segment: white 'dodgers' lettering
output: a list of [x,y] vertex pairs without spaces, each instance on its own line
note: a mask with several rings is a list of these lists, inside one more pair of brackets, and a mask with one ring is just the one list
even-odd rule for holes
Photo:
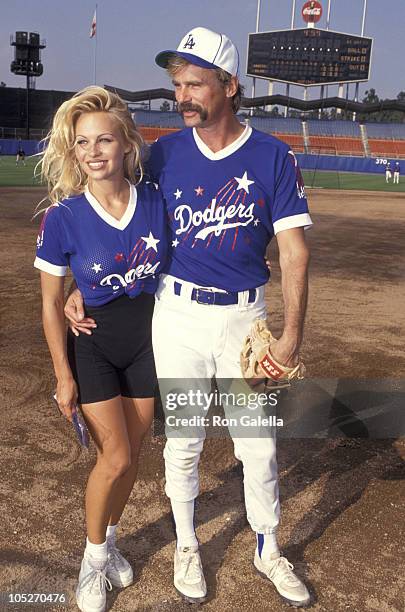
[[[179,222],[179,228],[175,230],[177,235],[187,232],[191,226],[198,227],[202,224],[214,224],[209,227],[204,228],[197,233],[195,237],[203,240],[213,231],[217,237],[224,230],[241,226],[246,226],[254,220],[253,210],[254,208],[254,202],[247,206],[241,203],[237,205],[223,206],[216,208],[216,199],[213,198],[209,207],[202,211],[197,211],[193,212],[191,206],[186,204],[178,206],[174,212],[174,219]],[[235,217],[239,219],[238,221],[232,221]]]
[[139,265],[135,268],[131,269],[126,273],[124,277],[119,274],[114,273],[103,278],[100,282],[100,286],[109,286],[114,283],[119,282],[123,288],[124,287],[138,279],[142,279],[146,278],[151,275],[155,274],[157,269],[160,264],[160,260],[152,266],[152,265],[148,263]]

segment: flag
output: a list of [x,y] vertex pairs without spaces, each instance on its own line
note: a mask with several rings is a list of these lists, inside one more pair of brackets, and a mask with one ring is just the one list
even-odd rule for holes
[[96,36],[96,27],[97,13],[97,9],[95,9],[94,15],[92,20],[90,32],[89,34],[90,38],[92,38]]

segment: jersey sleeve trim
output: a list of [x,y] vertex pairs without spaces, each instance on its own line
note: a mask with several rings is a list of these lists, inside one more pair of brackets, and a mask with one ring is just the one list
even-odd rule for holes
[[310,216],[307,212],[291,216],[280,219],[274,222],[273,226],[275,235],[281,231],[298,227],[304,227],[305,230],[310,228],[313,224]]
[[46,272],[55,276],[66,276],[67,270],[67,266],[61,266],[53,264],[38,257],[36,257],[34,262],[34,266],[42,271]]

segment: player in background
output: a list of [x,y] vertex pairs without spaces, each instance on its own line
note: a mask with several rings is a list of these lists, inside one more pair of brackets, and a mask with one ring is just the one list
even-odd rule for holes
[[22,146],[22,144],[23,143],[19,142],[18,148],[16,156],[16,166],[18,166],[21,161],[25,167],[26,166],[25,157],[25,152]]
[[399,161],[396,161],[394,166],[393,183],[394,184],[399,184],[400,172],[400,165]]
[[[167,68],[174,85],[178,107],[187,128],[158,140],[151,148],[150,173],[161,185],[169,215],[172,252],[159,285],[153,325],[154,350],[163,405],[168,397],[166,391],[174,386],[186,392],[191,381],[200,383],[203,391],[209,390],[212,376],[216,376],[218,386],[225,380],[241,380],[239,357],[243,342],[255,318],[266,317],[264,287],[269,277],[264,257],[268,243],[275,235],[279,247],[285,321],[283,333],[274,348],[274,359],[286,365],[295,365],[302,340],[307,298],[307,271],[309,256],[303,229],[311,225],[303,183],[295,157],[286,144],[247,125],[241,125],[235,115],[239,107],[242,92],[238,80],[238,51],[228,36],[197,27],[186,34],[177,49],[160,53],[155,60],[161,66]],[[254,435],[230,427],[236,457],[243,462],[245,497],[248,521],[256,535],[255,567],[270,579],[282,597],[297,606],[306,605],[310,599],[308,589],[294,573],[292,564],[280,554],[276,534],[279,521],[279,502],[275,436],[269,429],[259,427]],[[166,493],[170,498],[176,527],[177,543],[174,560],[174,585],[186,600],[203,602],[207,592],[194,524],[194,503],[199,491],[198,464],[205,436],[204,427],[195,427],[191,435],[187,430],[173,431],[166,420],[167,441],[164,453],[166,469]],[[69,298],[64,311],[77,330],[89,332],[88,321],[82,321],[80,296],[76,293]],[[224,405],[226,416],[233,417],[235,405]],[[263,416],[259,407],[254,416]]]
[[390,162],[388,161],[386,165],[385,172],[386,183],[389,183],[392,177],[391,166]]
[[[102,612],[106,606],[106,586],[127,586],[133,582],[133,570],[115,545],[116,528],[135,481],[141,443],[152,422],[157,384],[151,340],[151,325],[158,274],[165,257],[165,212],[159,187],[142,179],[141,148],[143,144],[125,104],[118,96],[99,87],[89,87],[61,105],[56,114],[41,164],[43,178],[47,181],[51,205],[45,212],[38,237],[35,265],[41,272],[43,324],[57,379],[56,398],[61,411],[70,421],[78,402],[97,450],[97,461],[88,479],[85,504],[86,508],[87,538],[76,594],[77,604],[83,612]],[[83,296],[86,314],[98,320],[92,336],[69,334],[67,347],[64,314],[64,280],[69,266]]]

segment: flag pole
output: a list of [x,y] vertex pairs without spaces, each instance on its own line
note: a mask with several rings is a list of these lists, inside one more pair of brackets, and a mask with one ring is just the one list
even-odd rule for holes
[[98,84],[97,83],[97,37],[98,39],[97,32],[97,25],[98,27],[97,20],[97,9],[98,5],[96,4],[95,12],[96,22],[95,38],[94,55],[94,85]]

